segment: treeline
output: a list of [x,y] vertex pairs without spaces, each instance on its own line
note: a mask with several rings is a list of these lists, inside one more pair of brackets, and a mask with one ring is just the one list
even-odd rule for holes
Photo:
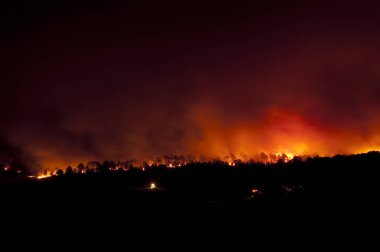
[[[348,202],[370,199],[366,202],[375,202],[379,195],[378,185],[380,164],[380,152],[370,152],[365,154],[344,156],[303,158],[296,157],[288,161],[280,160],[276,163],[248,162],[236,160],[231,163],[217,160],[206,162],[191,162],[175,167],[163,164],[147,163],[141,166],[135,166],[122,162],[106,161],[102,163],[92,162],[86,165],[80,164],[75,167],[68,167],[65,172],[61,169],[49,177],[47,170],[44,179],[29,178],[6,165],[1,166],[0,175],[2,179],[0,183],[0,190],[6,195],[13,195],[17,194],[33,198],[52,198],[82,199],[91,197],[95,200],[102,196],[105,201],[112,198],[119,200],[126,199],[130,202],[166,202],[170,205],[174,202],[191,202],[195,205],[206,202],[233,200],[235,202],[243,202],[247,199],[268,200],[297,199],[309,200],[314,202],[323,201],[335,202],[341,200]],[[6,178],[18,178],[14,182],[10,182]]]
[[[69,166],[63,169],[45,169],[39,174],[44,175],[58,175],[56,176],[93,173],[106,173],[118,171],[122,172],[139,170],[143,171],[162,170],[174,168],[183,170],[194,169],[210,169],[214,170],[230,168],[236,170],[246,169],[250,170],[285,171],[291,172],[298,169],[312,169],[318,168],[332,174],[337,170],[341,171],[342,168],[347,171],[355,169],[360,173],[360,167],[364,168],[374,167],[380,163],[380,152],[373,151],[364,154],[348,155],[338,155],[331,157],[302,157],[296,156],[289,160],[286,156],[280,158],[275,162],[267,162],[255,161],[252,159],[245,161],[238,159],[228,162],[217,159],[209,161],[204,160],[200,161],[188,160],[183,157],[173,158],[178,156],[169,157],[168,159],[160,159],[154,161],[143,162],[142,165],[135,165],[133,160],[129,161],[117,161],[107,160],[103,162],[91,161],[86,164],[80,163],[76,166]],[[29,175],[27,171],[18,168],[18,163],[12,164],[0,163],[0,174],[19,174],[19,176],[24,176]]]

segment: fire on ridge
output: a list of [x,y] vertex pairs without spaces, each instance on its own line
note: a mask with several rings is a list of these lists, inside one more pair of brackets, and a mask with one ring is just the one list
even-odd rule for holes
[[[147,167],[152,168],[162,166],[169,168],[177,168],[185,166],[192,163],[222,162],[227,166],[234,167],[239,163],[257,162],[267,164],[282,162],[286,163],[291,160],[296,156],[291,153],[278,152],[269,154],[263,153],[256,156],[257,159],[249,159],[233,155],[227,156],[223,159],[218,158],[210,159],[201,158],[197,159],[187,159],[183,156],[167,155],[163,158],[158,158],[154,161],[151,160],[142,162],[132,161],[127,161],[123,162],[119,161],[116,162],[112,161],[106,161],[102,163],[92,161],[84,165],[81,163],[75,168],[69,166],[65,169],[45,169],[35,175],[28,176],[29,178],[38,179],[43,179],[58,175],[65,173],[77,173],[98,172],[105,169],[111,171],[126,171],[133,168],[145,171]],[[303,158],[310,157],[305,155],[299,158]]]

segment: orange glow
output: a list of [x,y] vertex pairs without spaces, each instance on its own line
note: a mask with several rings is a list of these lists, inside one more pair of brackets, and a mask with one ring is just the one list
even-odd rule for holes
[[[312,115],[305,115],[293,109],[277,107],[269,107],[257,118],[250,120],[225,121],[225,115],[210,107],[205,110],[206,105],[201,105],[192,109],[191,116],[195,124],[199,126],[202,132],[201,138],[191,138],[186,144],[186,149],[181,153],[175,153],[168,158],[152,159],[153,154],[148,157],[141,155],[139,160],[133,161],[133,165],[144,171],[143,162],[149,160],[145,163],[148,167],[163,165],[172,168],[184,166],[190,162],[220,160],[225,162],[230,166],[236,166],[238,160],[245,162],[252,160],[267,163],[274,163],[279,161],[288,162],[296,156],[332,156],[338,154],[353,154],[364,153],[369,151],[380,150],[380,133],[377,133],[377,128],[380,124],[374,124],[370,126],[365,136],[356,131],[348,129],[340,129],[328,124],[323,124],[313,119]],[[97,159],[91,156],[87,156],[71,158],[63,158],[49,149],[35,151],[41,159],[41,170],[45,168],[53,172],[46,174],[40,174],[35,178],[42,179],[52,176],[57,169],[84,162]],[[184,156],[191,155],[191,158],[183,158],[179,160],[172,157],[178,154]],[[117,166],[111,169],[118,169]]]
[[[198,154],[213,157],[217,156],[222,157],[229,156],[232,152],[236,158],[244,161],[250,159],[258,161],[269,162],[276,161],[281,158],[286,162],[292,159],[296,156],[332,156],[338,154],[357,154],[380,149],[380,133],[376,135],[376,130],[368,134],[371,138],[360,136],[358,132],[347,129],[342,129],[326,124],[322,125],[318,120],[313,120],[312,115],[306,116],[294,110],[272,107],[267,109],[260,120],[229,122],[227,127],[223,115],[212,109],[208,111],[200,107],[194,110],[194,117],[203,129],[204,135],[201,141],[193,144],[194,152]],[[261,152],[265,154],[260,156]]]

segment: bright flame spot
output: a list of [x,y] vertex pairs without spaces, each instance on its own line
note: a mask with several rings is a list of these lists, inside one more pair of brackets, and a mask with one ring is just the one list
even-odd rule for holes
[[153,190],[157,188],[155,183],[151,183],[149,187],[152,191]]
[[55,175],[56,171],[52,172],[51,171],[47,171],[47,172],[42,173],[36,176],[29,176],[32,177],[39,179],[43,179],[51,177],[53,175]]
[[254,187],[251,191],[252,195],[251,193],[251,198],[258,198],[262,196],[263,194],[259,189],[255,188]]
[[51,174],[48,174],[44,175],[39,175],[35,178],[39,179],[43,179],[46,178],[51,177]]
[[252,189],[252,193],[256,194],[257,193],[260,191],[257,189]]
[[29,178],[38,179],[42,179],[47,178],[52,176],[50,175],[40,175],[36,176],[32,175],[30,176],[26,176]]

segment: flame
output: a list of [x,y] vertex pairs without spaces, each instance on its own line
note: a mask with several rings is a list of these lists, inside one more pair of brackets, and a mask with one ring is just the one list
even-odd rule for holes
[[287,162],[293,159],[295,155],[287,150],[286,149],[275,153],[276,159],[271,162],[279,162],[277,161],[281,160],[285,162]]
[[57,171],[47,171],[42,173],[41,173],[37,175],[35,175],[27,176],[30,178],[37,179],[39,180],[48,178],[53,176],[54,174],[55,176]]
[[35,178],[39,179],[43,179],[48,178],[52,176],[51,174],[46,174],[48,175],[39,175]]

